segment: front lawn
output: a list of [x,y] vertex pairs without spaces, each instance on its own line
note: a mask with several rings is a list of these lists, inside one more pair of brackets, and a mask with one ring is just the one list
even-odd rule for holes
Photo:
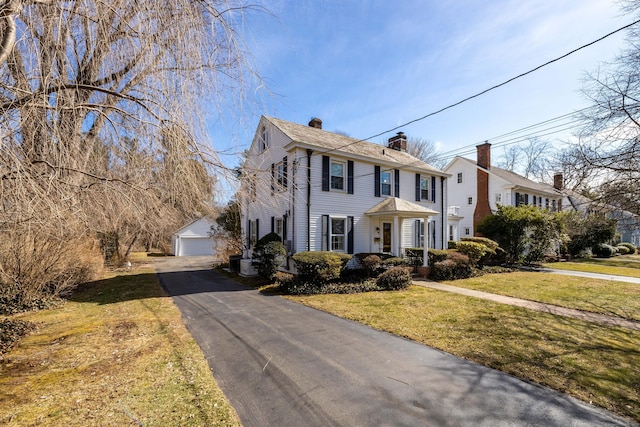
[[640,285],[636,284],[614,281],[590,279],[549,273],[529,272],[515,272],[507,274],[492,274],[461,280],[442,282],[449,285],[557,305],[570,308],[616,316],[640,321]]
[[625,255],[611,258],[602,258],[578,259],[568,262],[547,263],[543,265],[550,268],[574,271],[580,271],[640,278],[640,255]]
[[184,326],[179,310],[161,288],[152,267],[127,272],[84,286],[61,308],[17,315],[11,318],[35,322],[37,330],[21,340],[0,362],[0,424],[8,426],[129,426],[133,425],[156,426],[238,426],[239,422],[235,413],[215,383],[203,354]]
[[[566,318],[460,295],[413,286],[405,291],[336,295],[288,296],[289,299],[411,339],[524,379],[546,385],[640,422],[640,374],[637,368],[640,364],[640,333],[621,328],[602,326],[574,319]],[[514,282],[521,279],[518,275],[503,274]],[[456,281],[456,286],[466,281]]]

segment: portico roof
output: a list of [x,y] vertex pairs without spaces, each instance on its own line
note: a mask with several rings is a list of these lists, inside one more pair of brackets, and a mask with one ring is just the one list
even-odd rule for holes
[[439,212],[409,201],[394,197],[388,197],[377,205],[368,210],[365,214],[371,216],[385,216],[385,215],[414,218],[435,216],[439,214]]

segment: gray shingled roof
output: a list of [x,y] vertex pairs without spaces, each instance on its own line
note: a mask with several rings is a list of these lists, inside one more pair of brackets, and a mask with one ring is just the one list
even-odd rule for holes
[[389,214],[413,217],[424,216],[432,216],[440,213],[431,209],[406,200],[394,197],[389,197],[365,212],[368,215],[382,215]]
[[387,163],[396,163],[406,166],[437,172],[442,175],[446,175],[446,173],[426,163],[407,153],[388,148],[381,145],[334,133],[328,131],[283,120],[271,117],[263,117],[279,129],[294,142],[317,147],[320,152],[330,150],[330,152],[343,153],[359,156],[367,157]]
[[[492,165],[489,172],[511,183],[515,186],[552,194],[561,195],[562,193],[554,188],[553,186],[545,183],[540,183],[533,181],[518,174]],[[477,166],[477,162],[463,157],[460,158],[470,162]]]

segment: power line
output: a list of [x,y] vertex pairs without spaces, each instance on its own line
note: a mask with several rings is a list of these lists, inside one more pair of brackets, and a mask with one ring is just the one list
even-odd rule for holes
[[593,45],[615,34],[633,26],[640,22],[640,19],[617,29],[597,39],[572,50],[560,56],[546,62],[529,70],[479,92],[454,103],[448,105],[440,109],[392,128],[368,137],[364,139],[360,139],[341,146],[337,147],[321,152],[313,153],[315,154],[323,154],[342,149],[360,142],[364,142],[409,125],[441,113],[447,110],[462,104],[508,84],[516,80],[526,76],[538,70],[561,60],[577,52]]

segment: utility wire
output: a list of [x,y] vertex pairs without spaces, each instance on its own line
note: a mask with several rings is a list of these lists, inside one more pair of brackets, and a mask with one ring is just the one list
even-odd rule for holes
[[546,62],[529,70],[500,83],[490,87],[482,91],[435,111],[392,128],[370,136],[364,139],[360,139],[344,145],[320,152],[314,152],[314,154],[323,154],[342,149],[354,144],[370,140],[409,125],[441,113],[447,110],[462,104],[508,84],[514,81],[530,74],[542,68],[559,61],[577,52],[593,45],[640,22],[640,19],[614,30],[597,39],[572,50],[560,56]]

